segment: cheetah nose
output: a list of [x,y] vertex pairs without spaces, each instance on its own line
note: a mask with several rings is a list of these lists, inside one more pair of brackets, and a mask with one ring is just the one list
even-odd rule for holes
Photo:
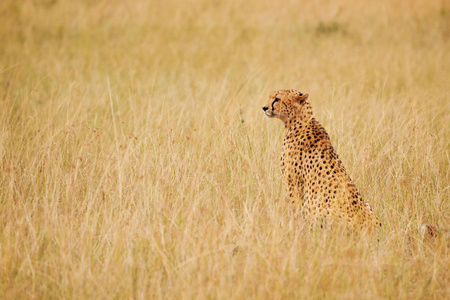
[[269,110],[268,109],[268,107],[266,106],[264,106],[262,107],[263,111]]

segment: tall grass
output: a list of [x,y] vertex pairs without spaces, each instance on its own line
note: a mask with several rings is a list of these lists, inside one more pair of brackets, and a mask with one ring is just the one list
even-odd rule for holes
[[[440,228],[450,228],[450,91],[450,7],[446,1],[282,1],[123,1],[1,0],[0,9],[0,295],[4,299],[25,298],[248,299],[325,298],[358,299],[391,298],[395,299],[450,298],[450,246],[444,238],[424,243],[420,236],[421,223],[438,224]],[[338,152],[364,198],[373,207],[384,225],[377,237],[355,237],[341,232],[314,231],[286,205],[279,164],[283,128],[281,122],[265,119],[261,109],[270,91],[283,88],[295,88],[309,93],[315,115],[329,133]]]

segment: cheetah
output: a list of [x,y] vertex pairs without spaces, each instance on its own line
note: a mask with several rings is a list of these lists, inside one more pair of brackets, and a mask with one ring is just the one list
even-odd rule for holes
[[311,105],[308,101],[308,94],[293,90],[279,90],[271,94],[267,103],[262,109],[268,118],[278,118],[285,124],[285,137],[283,142],[281,158],[281,169],[284,181],[288,189],[288,200],[309,222],[330,226],[335,223],[347,224],[351,227],[372,232],[375,228],[379,228],[381,224],[369,204],[364,201],[345,169],[334,149],[327,133],[322,125],[314,118]]

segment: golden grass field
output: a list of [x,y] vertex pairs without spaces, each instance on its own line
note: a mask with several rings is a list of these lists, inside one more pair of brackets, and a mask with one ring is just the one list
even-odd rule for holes
[[[1,0],[0,9],[0,299],[450,299],[450,243],[443,235],[433,241],[422,241],[420,230],[422,223],[435,224],[444,231],[450,229],[450,2],[425,0],[374,1],[224,1],[125,1]],[[279,160],[284,131],[281,121],[266,118],[261,109],[271,91],[286,88],[308,92],[317,119],[325,126],[341,159],[365,200],[373,206],[384,226],[376,236],[358,236],[342,232],[311,229],[285,202]]]

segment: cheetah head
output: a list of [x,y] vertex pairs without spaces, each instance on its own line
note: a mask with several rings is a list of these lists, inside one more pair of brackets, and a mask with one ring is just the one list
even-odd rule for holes
[[303,109],[305,105],[308,95],[307,93],[304,94],[296,90],[279,90],[271,94],[268,101],[266,105],[262,107],[263,110],[266,116],[270,118],[278,118],[286,124],[288,120],[297,115],[302,114]]

